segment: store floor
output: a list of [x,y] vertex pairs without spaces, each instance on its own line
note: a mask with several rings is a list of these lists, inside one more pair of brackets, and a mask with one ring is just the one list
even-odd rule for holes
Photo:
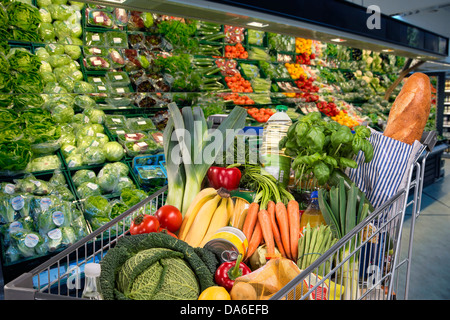
[[[450,159],[445,160],[445,177],[432,185],[424,188],[422,198],[422,207],[420,215],[416,222],[412,249],[411,270],[409,285],[409,300],[450,300],[450,274],[447,269],[450,264],[450,252],[448,248],[450,241]],[[408,241],[410,233],[411,221],[411,207],[408,207],[404,221],[402,246],[400,260],[403,260],[407,253],[408,249]],[[405,268],[402,268],[399,276],[398,295],[399,299],[403,299],[404,295],[405,281],[404,273]],[[0,300],[3,300],[3,284],[0,278]]]
[[[444,178],[423,189],[421,212],[415,224],[414,239],[412,248],[411,267],[411,271],[409,285],[409,300],[450,300],[450,274],[447,269],[450,264],[450,251],[447,246],[450,242],[450,159],[445,159],[445,174]],[[408,246],[404,239],[409,240],[411,221],[411,206],[407,209],[404,223],[401,256],[406,257]],[[404,281],[399,277],[400,284],[399,289],[404,288]],[[399,291],[399,298],[403,295]]]

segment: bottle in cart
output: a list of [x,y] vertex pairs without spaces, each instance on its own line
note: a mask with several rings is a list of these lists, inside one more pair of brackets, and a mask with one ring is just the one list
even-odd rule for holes
[[98,290],[98,279],[100,275],[101,269],[100,264],[96,263],[88,263],[85,267],[84,274],[85,272],[85,283],[82,295],[82,298],[86,299],[95,300],[102,300],[102,296]]
[[261,161],[263,164],[265,170],[273,176],[281,185],[285,187],[288,185],[290,177],[290,172],[291,158],[284,154],[284,149],[279,149],[279,143],[287,134],[288,129],[292,125],[292,121],[287,114],[287,106],[279,105],[275,108],[277,112],[270,117],[266,123],[263,130],[263,135],[261,151]]
[[309,224],[311,228],[318,226],[322,224],[325,225],[326,223],[321,212],[318,201],[318,192],[319,191],[315,190],[311,192],[311,198],[308,206],[306,210],[302,213],[300,221],[300,230],[301,230]]

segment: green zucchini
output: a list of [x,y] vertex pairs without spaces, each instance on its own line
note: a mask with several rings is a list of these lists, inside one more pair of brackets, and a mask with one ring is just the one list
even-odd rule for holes
[[339,209],[340,223],[342,234],[344,235],[346,234],[345,225],[346,208],[347,202],[347,192],[344,183],[344,179],[340,178],[339,189]]
[[339,239],[341,238],[341,232],[339,222],[331,211],[331,209],[325,197],[326,191],[322,189],[318,189],[318,197],[319,207],[326,223],[328,225],[329,225],[332,232],[335,237]]
[[[340,178],[344,179],[344,184],[346,189],[348,190],[353,182],[343,171],[339,169],[334,169],[327,183],[331,186],[329,187],[334,186],[338,187],[340,182]],[[363,202],[368,204],[369,206],[369,213],[373,212],[375,209],[370,203],[366,196]],[[358,195],[358,200],[359,202],[361,198],[360,195]]]
[[339,216],[339,191],[337,187],[333,186],[332,186],[329,193],[330,195],[330,206],[335,216]]
[[350,232],[356,225],[356,217],[357,197],[358,191],[359,191],[355,184],[353,183],[351,187],[348,191],[346,215],[346,228],[345,226],[346,233]]

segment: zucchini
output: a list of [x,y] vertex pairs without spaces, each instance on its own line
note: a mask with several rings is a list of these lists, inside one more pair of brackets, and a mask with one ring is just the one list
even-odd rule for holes
[[330,226],[330,229],[335,237],[339,239],[341,238],[341,232],[339,224],[329,205],[326,198],[325,199],[325,194],[326,190],[320,189],[318,191],[318,197],[319,207],[325,220],[326,224]]
[[339,191],[339,209],[340,223],[342,234],[344,235],[346,234],[345,225],[346,208],[347,202],[347,192],[344,183],[344,179],[340,178]]
[[[353,182],[343,171],[339,169],[334,169],[327,183],[331,186],[335,185],[334,186],[338,187],[340,182],[340,178],[344,179],[344,184],[346,189],[348,190]],[[366,196],[363,202],[368,204],[369,206],[369,214],[375,210],[375,209],[370,203]],[[359,202],[361,198],[360,195],[358,195],[358,200]]]
[[329,193],[330,195],[330,205],[331,209],[335,215],[339,213],[339,191],[337,187],[333,186],[332,186]]
[[358,207],[356,220],[358,224],[359,224],[362,211],[363,207],[365,203],[365,193],[359,190],[358,191],[359,196],[358,203]]
[[346,215],[346,225],[345,227],[346,233],[350,232],[356,225],[356,217],[357,197],[358,191],[359,191],[355,184],[353,183],[351,187],[348,191]]

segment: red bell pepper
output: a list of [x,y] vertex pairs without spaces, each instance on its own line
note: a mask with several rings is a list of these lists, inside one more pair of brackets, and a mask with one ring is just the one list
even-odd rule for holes
[[215,281],[218,285],[224,287],[229,293],[233,286],[235,279],[241,276],[248,274],[252,272],[250,268],[246,264],[242,262],[242,257],[241,253],[235,261],[230,261],[222,263],[216,270],[215,275]]
[[239,185],[242,173],[238,168],[233,166],[226,167],[217,167],[213,166],[208,169],[207,176],[210,184],[214,189],[224,188],[231,191],[237,189]]

